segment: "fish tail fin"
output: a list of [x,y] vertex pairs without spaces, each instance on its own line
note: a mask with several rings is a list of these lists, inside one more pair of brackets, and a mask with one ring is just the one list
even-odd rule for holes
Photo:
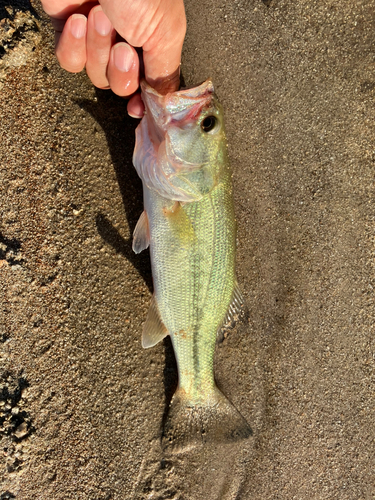
[[214,390],[206,400],[198,403],[193,403],[186,397],[186,393],[181,389],[177,390],[172,399],[163,429],[162,444],[164,448],[172,452],[177,453],[188,450],[198,445],[213,442],[232,442],[247,438],[252,435],[252,431],[249,425],[244,418],[216,386]]

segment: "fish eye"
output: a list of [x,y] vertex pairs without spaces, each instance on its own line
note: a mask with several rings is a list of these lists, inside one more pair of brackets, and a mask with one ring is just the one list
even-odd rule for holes
[[203,131],[207,133],[212,131],[215,127],[218,122],[217,118],[215,116],[211,115],[210,115],[206,117],[205,117],[203,121],[201,123],[201,127]]

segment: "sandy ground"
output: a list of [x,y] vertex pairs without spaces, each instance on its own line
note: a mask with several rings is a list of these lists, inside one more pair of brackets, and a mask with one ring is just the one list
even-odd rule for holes
[[140,345],[141,326],[148,308],[152,284],[147,251],[137,256],[131,252],[131,235],[142,209],[141,185],[131,164],[136,121],[126,116],[126,103],[109,92],[94,89],[85,75],[69,75],[59,68],[53,54],[53,33],[38,4],[8,1],[0,3],[0,167],[0,499],[37,500],[149,500],[266,500],[369,500],[375,498],[374,320],[375,226],[374,183],[375,1],[288,0],[238,0],[234,1],[186,0],[188,26],[182,68],[185,85],[194,85],[211,76],[225,109],[238,223],[238,275],[249,313],[217,348],[215,374],[220,387],[250,423],[254,436],[237,444],[204,446],[177,456],[164,455],[160,447],[161,424],[166,403],[176,383],[176,368],[169,340],[145,352]]

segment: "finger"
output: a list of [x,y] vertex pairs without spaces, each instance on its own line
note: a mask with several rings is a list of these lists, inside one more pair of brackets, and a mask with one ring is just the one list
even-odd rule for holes
[[127,110],[129,115],[134,118],[141,118],[143,117],[145,108],[143,102],[139,93],[136,94],[130,98],[127,106]]
[[94,0],[80,0],[80,2],[76,3],[71,0],[41,0],[42,5],[43,9],[52,19],[52,23],[54,22],[54,18],[58,20],[62,19],[67,20],[72,14],[77,13],[84,14],[86,17],[94,5],[98,4],[98,1]]
[[87,46],[87,52],[86,71],[90,79],[95,86],[101,88],[109,87],[109,82],[106,74],[109,61],[111,48],[115,41],[116,33],[111,23],[102,10],[100,6],[92,8],[88,18],[87,36],[86,40]]
[[114,45],[111,50],[107,73],[107,77],[111,88],[113,92],[120,96],[128,96],[134,93],[137,89],[139,85],[139,61],[138,56],[134,48],[124,42],[121,42]]
[[[186,32],[186,20],[183,3],[174,1],[170,3],[169,15],[163,17],[157,28],[153,34],[143,47],[143,56],[145,71],[145,79],[160,93],[165,94],[169,92],[178,90],[180,81],[180,68],[182,48]],[[173,19],[173,23],[169,23],[170,19]]]
[[75,73],[79,72],[84,68],[86,61],[86,40],[87,20],[85,16],[81,14],[73,14],[67,21],[58,42],[56,49],[56,55],[61,67],[70,72]]

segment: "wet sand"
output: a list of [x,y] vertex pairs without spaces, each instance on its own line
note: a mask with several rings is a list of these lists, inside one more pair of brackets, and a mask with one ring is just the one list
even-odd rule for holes
[[126,102],[107,91],[96,90],[84,74],[70,75],[60,69],[53,55],[53,33],[38,4],[18,3],[13,10],[1,6],[0,51],[0,210],[0,499],[159,500],[216,500],[313,499],[368,500],[374,498],[375,388],[374,326],[375,246],[374,189],[375,1],[257,1],[217,2],[186,0],[188,31],[181,65],[185,85],[194,85],[211,76],[224,109],[233,176],[238,233],[238,279],[246,301],[247,314],[217,347],[214,372],[219,386],[246,418],[254,433],[248,440],[226,445],[206,445],[178,455],[167,455],[160,448],[161,422],[178,377],[169,339],[149,350],[141,349],[141,330],[151,296],[152,282],[147,251],[135,256],[131,249],[131,235],[142,209],[141,184],[131,163],[136,121],[126,116]]

